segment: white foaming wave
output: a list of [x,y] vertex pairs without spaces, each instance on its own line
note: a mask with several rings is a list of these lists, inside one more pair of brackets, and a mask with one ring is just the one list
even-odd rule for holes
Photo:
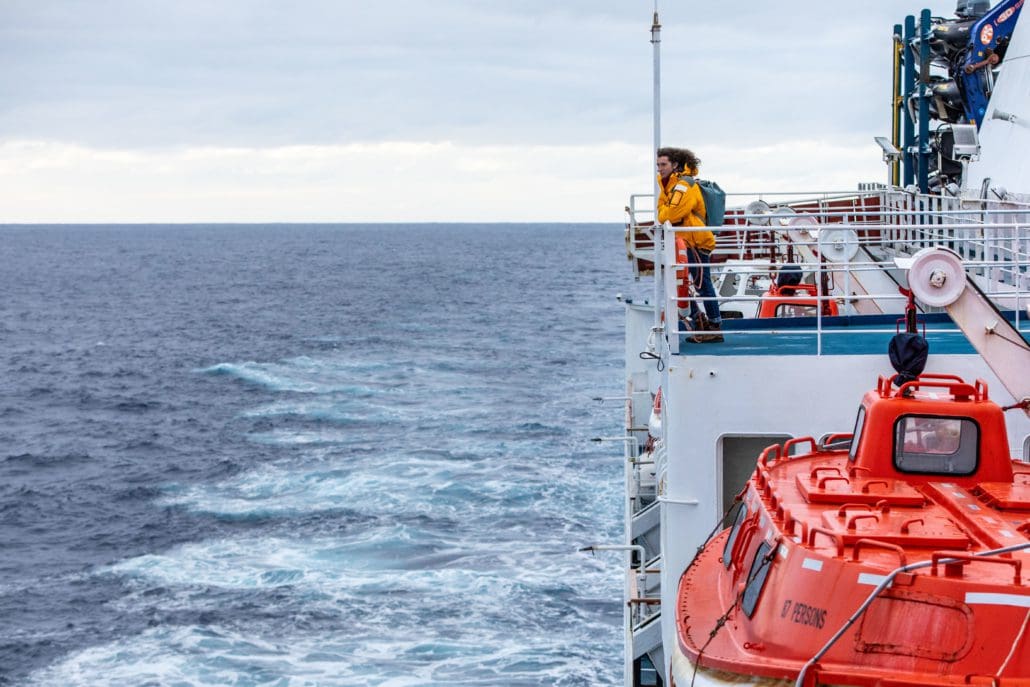
[[584,587],[600,590],[615,586],[608,559],[581,555],[566,541],[468,541],[459,533],[430,533],[423,528],[394,524],[386,526],[364,528],[347,538],[322,537],[305,540],[268,537],[206,540],[181,545],[160,554],[148,554],[124,560],[98,572],[131,577],[146,586],[251,590],[289,586],[309,589],[338,600],[352,600],[386,592],[447,597],[459,589],[474,596],[466,601],[470,607],[510,607],[499,597],[528,594],[540,589],[570,589],[575,580]]
[[594,638],[576,645],[565,637],[539,633],[521,637],[503,636],[503,627],[483,633],[480,629],[468,627],[463,630],[447,626],[443,632],[430,623],[417,627],[358,627],[358,631],[308,635],[297,633],[268,637],[223,626],[154,628],[135,636],[80,651],[30,676],[26,684],[36,687],[55,685],[79,686],[134,687],[144,684],[174,685],[189,684],[308,686],[344,686],[410,687],[433,685],[570,684],[617,684],[622,661],[604,653],[612,638],[605,637],[606,645]]
[[[250,419],[272,418],[289,420],[314,421],[340,427],[353,427],[359,425],[376,425],[360,435],[364,438],[402,429],[414,428],[444,436],[485,425],[489,417],[489,411],[464,407],[450,408],[442,406],[447,397],[446,392],[435,392],[431,397],[438,405],[430,409],[423,405],[395,402],[388,405],[373,401],[367,397],[349,397],[341,399],[336,395],[320,395],[310,401],[279,401],[242,412],[239,417]],[[334,431],[332,428],[316,428],[247,434],[248,438],[259,443],[289,445],[344,442],[354,437]]]
[[355,458],[353,465],[337,459],[336,466],[319,466],[315,469],[301,470],[289,465],[270,465],[241,474],[219,483],[168,488],[168,493],[159,501],[163,505],[178,505],[197,512],[235,517],[295,514],[354,509],[373,515],[391,514],[400,515],[434,510],[426,504],[419,505],[419,496],[431,498],[431,491],[412,489],[413,479],[439,482],[443,467],[434,469],[426,465],[417,468],[413,465],[384,467],[383,457],[371,458]]
[[354,437],[344,430],[325,428],[320,428],[315,430],[276,430],[269,432],[260,432],[247,434],[247,439],[258,444],[277,446],[324,446],[350,443]]
[[[180,586],[198,585],[228,589],[259,589],[301,584],[316,585],[323,579],[344,569],[342,558],[344,552],[338,542],[324,541],[319,544],[305,544],[279,538],[269,537],[257,539],[221,539],[185,544],[161,554],[148,554],[122,561],[107,568],[106,572],[133,577],[161,585]],[[362,562],[356,556],[353,563],[358,566]],[[360,540],[352,545],[360,550]],[[366,560],[367,565],[375,564]]]
[[280,643],[242,635],[226,629],[213,627],[174,627],[150,629],[137,636],[80,651],[49,667],[29,676],[28,685],[106,685],[111,687],[134,686],[145,684],[269,684],[274,680],[283,685],[315,684],[322,670],[305,668],[303,656]]
[[[513,471],[511,466],[499,461],[454,462],[443,458],[379,454],[337,455],[319,465],[302,468],[293,463],[267,465],[234,476],[221,482],[167,487],[160,505],[175,505],[200,513],[233,518],[261,517],[338,511],[344,508],[375,517],[405,517],[415,515],[480,523],[489,528],[492,522],[502,520],[512,523],[549,521],[549,530],[561,532],[564,524],[578,522],[584,515],[601,522],[618,509],[616,480],[599,480],[596,472],[582,478],[557,466],[542,465],[532,470]],[[303,438],[303,443],[312,445],[326,439],[322,431]]]
[[[226,598],[210,589],[274,590],[287,616],[295,599],[308,613],[340,619],[335,631],[307,630],[283,622],[271,627],[249,622],[241,635],[223,628],[167,629],[78,653],[39,676],[38,684],[139,684],[153,678],[164,684],[178,680],[203,682],[199,675],[214,675],[216,684],[256,684],[281,680],[289,684],[616,684],[620,660],[608,653],[618,642],[621,615],[616,561],[577,554],[566,546],[552,551],[536,541],[498,543],[429,537],[416,528],[395,526],[362,531],[349,538],[220,540],[183,545],[160,556],[144,556],[114,565],[109,571],[134,576],[136,591],[117,604],[174,610],[220,610]],[[428,542],[460,554],[438,567],[405,568],[403,563]]]
[[342,399],[335,398],[331,399],[321,398],[305,401],[280,401],[268,404],[242,412],[239,416],[250,419],[259,418],[294,417],[323,421],[335,424],[352,424],[358,422],[382,422],[405,417],[404,409],[380,404],[374,404],[351,397]]
[[292,429],[282,428],[267,432],[253,432],[246,435],[248,439],[260,444],[290,446],[309,445],[342,444],[367,437],[369,431],[357,434],[339,429],[374,425],[378,430],[397,426],[409,420],[411,412],[401,407],[370,403],[363,399],[318,396],[315,400],[303,401],[279,401],[242,412],[239,417],[250,419],[279,418],[287,420],[313,421],[317,423],[314,427],[306,425],[302,428]]
[[311,401],[279,401],[241,412],[239,416],[248,419],[282,417],[302,417],[342,423],[347,423],[360,418],[355,414],[348,414],[346,410],[359,409],[364,405],[349,400],[337,401],[327,401],[319,399]]
[[246,382],[277,391],[319,394],[330,393],[348,393],[360,396],[371,396],[393,388],[388,384],[381,383],[369,384],[365,376],[390,365],[374,363],[357,363],[345,361],[316,359],[301,356],[276,363],[266,363],[251,361],[239,363],[221,363],[198,370],[202,374],[231,376]]

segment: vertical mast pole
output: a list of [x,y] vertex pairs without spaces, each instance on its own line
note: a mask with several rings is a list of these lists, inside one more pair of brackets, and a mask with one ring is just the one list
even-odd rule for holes
[[[661,250],[662,232],[657,220],[657,203],[659,196],[659,184],[655,171],[655,154],[660,146],[660,37],[661,28],[657,7],[656,0],[651,31],[651,41],[653,49],[653,146],[650,158],[650,173],[655,180],[653,188],[655,203],[654,242],[654,306],[655,310],[654,325],[657,328],[661,326],[661,315],[664,304],[663,286],[664,282],[664,257]],[[671,313],[666,324],[678,325],[678,313]]]
[[[655,152],[661,145],[661,119],[660,64],[660,40],[661,27],[656,7],[653,16],[653,23],[651,29],[651,42],[653,46],[653,144]],[[654,173],[653,163],[650,170]],[[654,190],[658,190],[656,181]]]

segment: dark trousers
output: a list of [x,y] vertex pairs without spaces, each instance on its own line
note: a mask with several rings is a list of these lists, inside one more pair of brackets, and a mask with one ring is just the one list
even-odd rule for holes
[[[704,309],[709,321],[713,323],[721,323],[721,316],[711,275],[710,264],[711,252],[688,247],[687,251],[688,261],[693,264],[700,263],[700,267],[694,265],[690,269],[691,277],[700,297],[710,299],[704,301]],[[692,319],[697,320],[700,310],[696,301],[692,300],[690,304],[690,311]]]

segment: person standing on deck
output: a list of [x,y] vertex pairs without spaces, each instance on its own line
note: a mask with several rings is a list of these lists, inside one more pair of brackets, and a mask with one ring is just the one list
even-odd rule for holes
[[687,149],[664,147],[657,150],[657,168],[659,180],[659,195],[656,205],[656,217],[659,224],[669,221],[674,227],[699,227],[693,231],[677,232],[676,236],[686,242],[688,261],[693,264],[701,263],[701,280],[695,280],[699,295],[704,299],[704,315],[696,302],[691,301],[690,309],[695,331],[701,332],[687,340],[696,343],[712,343],[724,341],[721,331],[721,316],[710,271],[710,256],[715,247],[714,233],[706,228],[706,210],[700,190],[694,181],[700,161],[694,153]]

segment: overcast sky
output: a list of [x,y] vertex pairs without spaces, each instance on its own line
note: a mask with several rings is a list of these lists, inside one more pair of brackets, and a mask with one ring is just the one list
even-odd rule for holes
[[[342,0],[0,0],[0,222],[403,221],[621,221],[628,194],[652,189],[651,0],[394,0],[388,3]],[[891,29],[925,6],[940,16],[953,16],[955,0],[916,4],[895,0],[705,3],[662,1],[663,144],[690,146],[702,159],[702,175],[717,179],[727,191],[853,189],[858,181],[882,181],[886,171],[872,137],[889,134]]]

